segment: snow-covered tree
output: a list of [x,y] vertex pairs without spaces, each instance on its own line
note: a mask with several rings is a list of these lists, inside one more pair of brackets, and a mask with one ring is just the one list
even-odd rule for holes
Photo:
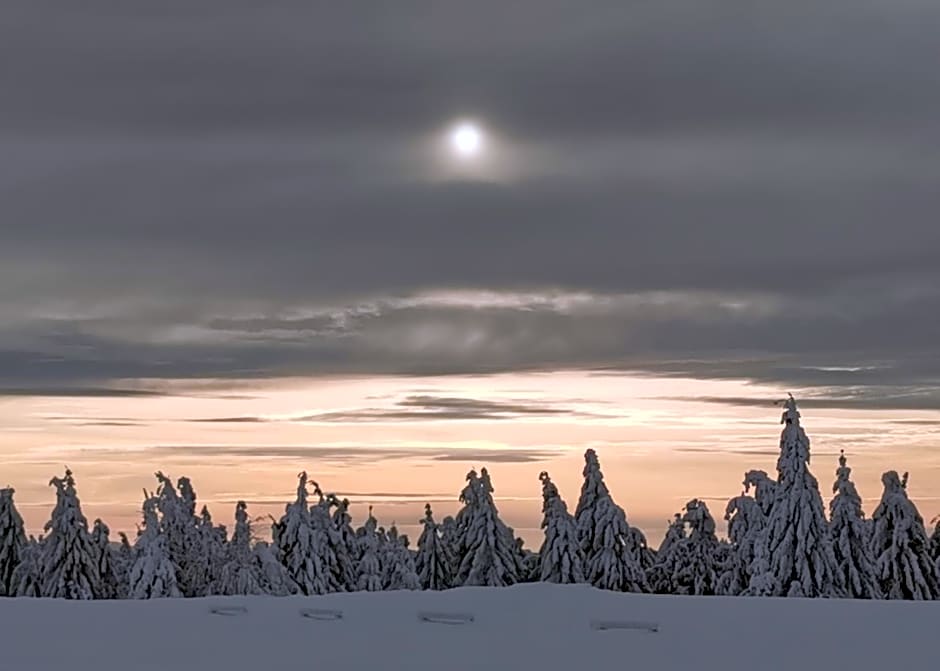
[[206,575],[206,558],[203,551],[206,540],[199,530],[200,520],[195,511],[196,505],[196,494],[189,479],[185,477],[180,477],[176,488],[172,480],[159,470],[155,475],[158,481],[156,496],[161,529],[170,559],[177,568],[177,580],[178,586],[183,595],[188,597],[205,595],[208,591],[205,583]]
[[357,578],[356,589],[362,591],[381,591],[383,587],[383,574],[380,557],[379,536],[377,530],[377,521],[373,515],[370,505],[368,517],[364,525],[357,534],[357,541],[359,552],[359,557],[357,565]]
[[630,530],[623,510],[613,502],[612,498],[608,495],[597,500],[594,510],[594,529],[592,533],[593,541],[590,554],[586,560],[586,577],[590,583],[599,588],[618,591],[635,592],[646,591],[645,572],[637,555],[628,544]]
[[136,542],[134,551],[135,561],[128,574],[128,599],[146,599],[183,596],[177,584],[177,568],[171,560],[165,535],[161,531],[157,508],[157,497],[145,493],[145,497],[142,510],[143,514],[143,525]]
[[544,531],[544,540],[538,555],[540,562],[540,573],[539,577],[541,581],[559,583],[585,583],[584,569],[584,559],[580,549],[575,521],[547,472],[543,472],[538,476],[542,484],[543,506],[543,520],[541,526]]
[[289,575],[286,568],[280,563],[272,546],[264,542],[260,542],[255,544],[252,550],[253,557],[256,564],[263,594],[275,596],[284,596],[296,594],[299,590]]
[[52,478],[50,485],[56,487],[56,504],[50,519],[45,526],[46,535],[42,548],[41,562],[43,574],[42,595],[46,597],[86,600],[93,599],[98,589],[97,582],[96,552],[88,531],[87,521],[82,513],[71,470],[66,469],[64,478]]
[[882,498],[872,517],[874,523],[872,543],[876,574],[885,597],[889,599],[928,600],[940,598],[940,578],[937,574],[937,567],[928,552],[928,539],[923,520],[914,504],[908,497],[906,489],[907,473],[902,480],[894,470],[883,474],[882,479],[884,490]]
[[940,516],[936,516],[932,521],[934,528],[929,540],[929,554],[934,560],[937,566],[938,573],[940,573]]
[[614,502],[605,483],[595,451],[589,448],[585,453],[584,479],[575,516],[579,541],[585,562],[584,574],[589,583],[601,588],[623,591],[646,591],[646,584],[644,563],[650,563],[651,557],[646,555],[645,538],[629,526],[624,510]]
[[415,568],[414,554],[408,549],[408,539],[406,535],[400,535],[393,523],[388,533],[388,538],[385,545],[382,557],[383,569],[383,587],[387,590],[416,590],[421,589],[421,584]]
[[597,508],[599,500],[611,497],[605,482],[596,453],[593,449],[587,449],[584,456],[585,460],[585,465],[583,469],[583,482],[575,514],[576,524],[580,546],[584,557],[588,560],[593,552],[597,530]]
[[681,515],[677,513],[669,524],[663,540],[658,550],[654,566],[646,571],[648,588],[655,594],[673,594],[678,592],[678,580],[676,575],[681,564],[682,544],[686,537],[685,523]]
[[425,505],[425,515],[422,521],[423,530],[418,542],[418,550],[415,560],[415,566],[422,589],[441,590],[452,588],[454,583],[453,569],[454,561],[443,541],[439,525],[435,522],[430,504]]
[[95,552],[94,558],[97,569],[97,589],[94,598],[99,599],[114,599],[118,597],[118,579],[114,569],[114,554],[109,537],[110,529],[101,519],[96,519],[93,525],[91,539]]
[[790,396],[786,402],[781,421],[785,426],[781,434],[779,459],[777,464],[778,478],[766,526],[755,548],[755,562],[748,592],[757,595],[812,597],[838,597],[845,593],[841,574],[834,553],[817,480],[809,470],[810,441],[800,424],[800,415],[794,398]]
[[682,564],[676,576],[679,594],[711,595],[716,593],[720,569],[716,558],[719,542],[715,532],[716,528],[715,522],[704,501],[694,499],[687,502],[682,520],[690,529],[688,536],[680,541]]
[[769,517],[771,511],[776,498],[778,481],[773,480],[764,470],[752,470],[745,473],[744,482],[745,492],[749,492],[753,487],[754,491],[754,499],[758,506],[762,514],[765,518]]
[[[724,518],[728,523],[728,536],[730,541],[725,558],[721,563],[722,571],[716,593],[727,596],[736,596],[746,591],[750,583],[752,568],[755,558],[755,545],[763,531],[766,519],[762,510],[755,497],[748,496],[745,491],[741,495],[733,498],[727,504]],[[748,479],[746,475],[744,486],[748,487]],[[765,482],[771,482],[765,475]],[[757,492],[762,491],[759,484]]]
[[129,576],[136,559],[134,548],[130,543],[125,532],[119,532],[120,541],[117,548],[112,557],[116,584],[116,594],[115,598],[122,599],[128,598],[129,586]]
[[12,596],[15,592],[12,579],[14,571],[19,564],[27,542],[22,518],[17,510],[13,500],[14,488],[1,488],[0,493],[0,596]]
[[341,584],[341,588],[346,591],[355,591],[357,580],[358,544],[355,532],[352,526],[352,520],[349,510],[350,503],[348,499],[340,499],[330,494],[332,504],[336,507],[333,516],[333,527],[335,531],[335,553],[337,560],[337,574]]
[[329,566],[324,565],[320,550],[323,540],[320,530],[314,528],[308,506],[307,473],[303,471],[300,475],[295,502],[287,506],[285,514],[278,523],[278,530],[275,537],[279,559],[286,569],[291,579],[298,587],[303,595],[325,594],[330,590]]
[[482,468],[479,478],[473,470],[468,475],[468,487],[461,496],[466,505],[458,515],[458,525],[465,525],[462,555],[458,575],[458,583],[467,586],[505,586],[519,582],[521,570],[513,534],[500,518],[493,497],[493,488],[487,469]]
[[25,544],[21,549],[20,560],[11,577],[11,596],[24,597],[40,597],[42,593],[42,552],[43,538],[38,540],[30,536]]
[[851,478],[851,468],[847,466],[847,460],[843,451],[839,458],[839,466],[836,471],[836,479],[833,485],[834,496],[830,503],[830,528],[834,554],[846,588],[846,595],[853,598],[874,599],[881,598],[881,590],[877,578],[871,547],[870,529],[865,520],[862,508],[862,501]]
[[231,541],[226,545],[226,560],[221,570],[217,586],[217,593],[224,595],[256,595],[264,593],[263,579],[260,573],[260,566],[256,561],[251,546],[251,525],[247,511],[247,504],[243,501],[237,501],[235,515],[235,526]]

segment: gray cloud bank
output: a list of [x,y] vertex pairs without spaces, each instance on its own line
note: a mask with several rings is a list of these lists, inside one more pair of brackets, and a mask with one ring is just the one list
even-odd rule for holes
[[[458,7],[416,2],[415,10],[294,2],[117,3],[13,0],[5,5],[0,39],[0,245],[0,395],[137,393],[136,380],[342,374],[442,374],[576,368],[746,379],[790,385],[865,389],[870,406],[899,407],[899,389],[923,390],[907,407],[939,408],[940,366],[940,155],[928,149],[940,142],[940,43],[934,38],[940,7],[929,2],[797,2],[747,8],[709,3],[592,3],[590,9],[545,1]],[[468,114],[490,127],[503,170],[443,178],[430,141],[451,119]]]

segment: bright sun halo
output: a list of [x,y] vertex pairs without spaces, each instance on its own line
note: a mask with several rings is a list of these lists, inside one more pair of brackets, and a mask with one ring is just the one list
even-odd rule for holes
[[480,151],[482,143],[482,133],[478,127],[469,123],[462,123],[455,127],[451,134],[451,141],[453,148],[460,157],[469,158],[477,155]]

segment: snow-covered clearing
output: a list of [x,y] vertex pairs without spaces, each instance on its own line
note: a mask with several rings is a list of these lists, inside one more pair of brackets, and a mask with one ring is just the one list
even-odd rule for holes
[[590,669],[682,669],[698,671],[741,669],[849,669],[853,671],[931,668],[940,610],[939,602],[657,596],[608,592],[584,586],[529,584],[506,588],[463,588],[442,592],[390,592],[335,594],[312,597],[231,597],[87,602],[28,598],[0,599],[0,668],[4,671],[147,671],[152,669],[248,671],[309,668],[342,671],[384,669],[460,671],[501,670],[578,671]]

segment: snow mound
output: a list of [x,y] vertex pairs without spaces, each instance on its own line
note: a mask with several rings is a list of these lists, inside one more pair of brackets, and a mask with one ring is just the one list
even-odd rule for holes
[[0,599],[0,668],[21,671],[68,669],[72,671],[146,671],[171,668],[178,671],[326,668],[335,671],[391,669],[460,671],[538,669],[542,671],[603,668],[692,669],[699,671],[743,669],[848,668],[854,671],[931,668],[931,649],[940,612],[940,602],[914,602],[659,596],[607,592],[584,586],[534,584],[503,588],[463,588],[442,592],[391,592],[334,594],[312,597],[219,597],[138,601],[70,601],[50,599]]

